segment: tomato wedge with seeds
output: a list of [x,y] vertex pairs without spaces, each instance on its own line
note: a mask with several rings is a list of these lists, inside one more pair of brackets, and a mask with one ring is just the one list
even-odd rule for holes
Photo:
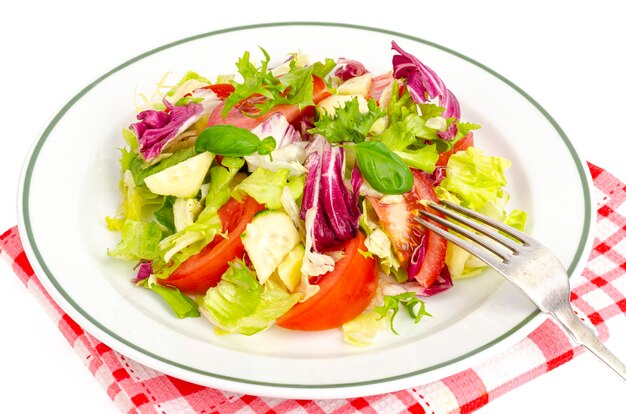
[[228,268],[228,262],[243,256],[244,248],[241,239],[241,235],[256,213],[265,208],[250,196],[240,203],[232,198],[217,211],[222,223],[222,232],[227,234],[227,238],[217,235],[211,243],[204,247],[202,251],[183,262],[168,278],[159,280],[159,284],[177,287],[180,291],[186,294],[204,294],[210,287],[214,287],[220,280],[223,274]]
[[386,203],[377,198],[367,197],[379,218],[381,224],[390,238],[395,252],[403,268],[408,269],[408,265],[414,251],[422,242],[426,244],[423,263],[414,278],[424,287],[430,287],[435,281],[444,267],[447,244],[446,240],[434,233],[425,229],[413,219],[418,209],[425,209],[421,201],[425,200],[439,202],[432,186],[419,172],[413,170],[414,182],[412,190],[404,194],[400,202]]
[[378,266],[375,259],[366,257],[360,252],[366,252],[365,241],[365,236],[359,232],[355,238],[345,242],[342,246],[345,254],[335,265],[334,270],[319,277],[316,283],[321,289],[307,301],[298,303],[276,321],[278,325],[284,328],[296,330],[315,331],[336,328],[353,319],[363,312],[371,301],[375,293],[378,281]]
[[234,86],[230,84],[212,84],[214,85],[209,85],[198,88],[199,89],[207,89],[213,91],[220,100],[224,100],[234,92]]
[[[245,100],[232,108],[225,118],[222,118],[222,110],[224,107],[224,103],[219,104],[210,115],[208,125],[228,124],[236,126],[241,128],[252,129],[276,113],[282,113],[286,118],[289,123],[295,123],[299,121],[308,113],[314,110],[313,106],[306,107],[301,109],[296,105],[290,105],[284,104],[275,106],[266,113],[257,117],[252,117],[245,114],[255,111],[254,104],[260,102],[265,98],[261,96],[254,96]],[[325,83],[321,78],[313,75],[313,102],[316,104],[330,95]]]

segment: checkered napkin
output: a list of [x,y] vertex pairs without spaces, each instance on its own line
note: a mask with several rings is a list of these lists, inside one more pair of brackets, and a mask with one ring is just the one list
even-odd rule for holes
[[[46,309],[70,344],[122,412],[127,413],[183,414],[188,413],[247,413],[251,412],[276,413],[346,413],[361,412],[452,414],[473,412],[499,396],[565,363],[581,352],[551,320],[546,321],[527,337],[509,349],[474,367],[434,382],[398,392],[361,398],[333,400],[285,400],[230,393],[189,383],[148,368],[116,352],[87,333],[55,304],[34,274],[23,250],[16,227],[0,236],[0,255],[6,258],[15,272]],[[581,276],[572,280],[572,301],[579,317],[594,324],[601,339],[607,340],[610,329],[626,329],[626,194],[626,186],[601,168],[589,164],[595,186],[598,205],[598,227],[593,249],[588,263]]]

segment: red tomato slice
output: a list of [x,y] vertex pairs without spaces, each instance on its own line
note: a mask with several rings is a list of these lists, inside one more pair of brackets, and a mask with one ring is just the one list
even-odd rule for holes
[[425,208],[419,201],[427,200],[439,202],[431,185],[419,172],[413,170],[414,180],[413,190],[404,194],[402,202],[396,203],[383,203],[377,198],[367,197],[376,212],[383,227],[386,231],[390,238],[395,252],[402,266],[407,269],[412,253],[422,240],[426,244],[425,256],[420,269],[415,276],[416,281],[425,287],[430,287],[438,277],[444,265],[447,245],[446,240],[432,232],[425,229],[412,219],[418,210]]
[[234,86],[230,84],[215,84],[213,85],[209,85],[198,88],[199,89],[208,89],[214,92],[221,101],[225,100],[234,90]]
[[392,83],[394,79],[391,73],[381,75],[377,76],[372,79],[372,83],[370,87],[369,95],[377,101],[379,100],[382,93],[387,86]]
[[[307,107],[301,110],[297,105],[287,105],[285,104],[276,106],[266,113],[258,117],[251,117],[244,114],[244,112],[251,112],[254,108],[253,104],[264,98],[256,96],[240,103],[227,114],[226,118],[222,118],[221,114],[224,104],[220,104],[214,109],[209,118],[208,124],[209,126],[221,124],[230,124],[241,128],[252,129],[273,115],[278,112],[282,113],[290,123],[295,123],[302,119],[309,111],[313,110],[313,107]],[[330,95],[325,83],[321,78],[313,75],[313,102],[317,103]]]
[[228,262],[243,256],[244,248],[240,237],[248,224],[256,213],[264,208],[251,197],[247,197],[241,204],[232,198],[218,210],[218,214],[222,222],[222,231],[227,234],[227,239],[219,235],[200,252],[183,262],[168,278],[159,280],[159,284],[175,286],[182,292],[186,294],[205,294],[209,288],[217,285],[223,274],[228,268]]
[[365,238],[359,231],[357,237],[344,243],[345,256],[336,263],[334,270],[320,277],[317,284],[320,288],[319,292],[304,302],[299,303],[278,319],[277,324],[284,328],[296,330],[315,331],[336,328],[353,319],[365,309],[371,301],[375,293],[378,281],[378,266],[375,259],[364,257],[359,251],[368,251],[364,244]]
[[439,155],[439,158],[436,164],[438,166],[446,166],[451,155],[459,151],[467,150],[466,149],[471,146],[474,146],[473,133],[471,130],[465,136],[457,141],[451,149]]

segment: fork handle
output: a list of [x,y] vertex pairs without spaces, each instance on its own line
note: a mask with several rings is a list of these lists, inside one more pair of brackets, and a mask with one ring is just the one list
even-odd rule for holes
[[566,331],[577,343],[590,351],[612,369],[618,375],[626,382],[626,365],[621,361],[599,340],[594,331],[579,318],[574,312],[570,305],[561,307],[558,311],[551,313],[560,324],[564,327]]

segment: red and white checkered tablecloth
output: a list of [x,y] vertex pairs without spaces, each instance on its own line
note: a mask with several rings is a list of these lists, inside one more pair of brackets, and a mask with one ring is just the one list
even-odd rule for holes
[[[6,259],[20,279],[46,309],[69,343],[122,412],[127,413],[157,413],[161,414],[262,412],[267,413],[345,413],[362,412],[450,414],[470,413],[509,391],[567,362],[581,352],[551,320],[546,321],[520,342],[474,367],[428,384],[415,384],[415,388],[382,395],[361,398],[334,400],[286,400],[235,394],[193,384],[169,376],[142,365],[113,350],[87,333],[55,304],[35,275],[24,252],[16,226],[0,236],[0,255]],[[572,280],[572,302],[579,316],[594,324],[601,339],[607,340],[610,329],[626,329],[626,185],[599,167],[589,164],[596,190],[598,217],[597,231],[592,252],[583,273]]]

